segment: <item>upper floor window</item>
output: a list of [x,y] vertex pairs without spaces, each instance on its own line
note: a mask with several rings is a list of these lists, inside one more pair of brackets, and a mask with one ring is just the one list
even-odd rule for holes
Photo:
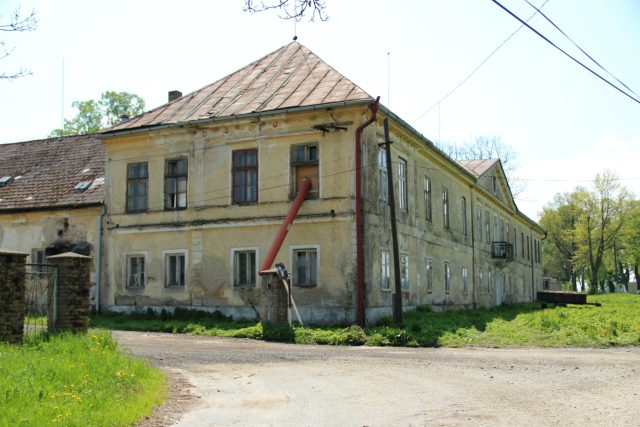
[[308,199],[314,199],[319,197],[319,159],[318,144],[312,144],[296,145],[291,147],[292,187],[291,197],[295,198],[298,191],[305,179],[311,180],[311,188],[305,198]]
[[385,148],[378,148],[378,157],[377,161],[378,169],[378,199],[383,202],[388,202],[388,180],[387,171],[386,156],[386,152]]
[[516,257],[518,252],[517,237],[517,231],[515,227],[513,229],[513,244],[514,248],[513,249],[514,257]]
[[443,188],[442,197],[443,219],[443,224],[445,229],[449,229],[450,227],[449,214],[449,193],[447,187]]
[[187,208],[187,182],[188,176],[187,159],[178,159],[176,160],[169,160],[166,162],[165,177],[164,205],[165,209],[172,209]]
[[529,236],[526,236],[526,242],[527,260],[530,260],[530,243]]
[[148,208],[148,162],[140,162],[138,163],[131,163],[127,165],[127,203],[126,208],[127,212],[137,212],[146,211]]
[[498,177],[494,176],[492,178],[492,190],[494,195],[497,195],[498,187],[497,178]]
[[424,190],[425,212],[426,220],[430,222],[432,221],[432,186],[430,177],[424,177]]
[[254,203],[258,201],[258,149],[248,149],[246,150],[237,150],[232,152],[232,170],[233,182],[232,199],[234,204],[241,204]]
[[494,241],[500,241],[499,228],[499,224],[497,216],[494,215],[494,219],[493,226],[494,224],[493,237]]
[[486,240],[487,244],[491,245],[490,226],[490,215],[489,211],[485,211],[486,220],[485,224]]
[[407,161],[399,157],[398,162],[398,193],[399,205],[399,209],[406,212],[408,207],[407,198]]
[[477,216],[477,227],[478,241],[482,243],[483,237],[483,232],[482,215],[482,211],[479,207],[476,212]]
[[467,223],[467,210],[466,199],[465,197],[461,197],[461,217],[462,233],[465,238],[468,236]]

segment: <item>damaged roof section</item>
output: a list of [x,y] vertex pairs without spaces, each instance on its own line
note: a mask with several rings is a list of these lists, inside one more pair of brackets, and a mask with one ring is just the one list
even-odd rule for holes
[[[105,172],[105,156],[103,144],[92,135],[83,135],[47,139],[8,144],[0,144],[0,177],[11,177],[8,183],[0,188],[0,213],[6,211],[70,207],[102,204],[105,196],[104,180]],[[82,182],[91,184],[83,184],[86,188],[81,192],[77,192],[76,187]]]
[[307,48],[297,42],[292,42],[235,72],[203,88],[174,100],[157,108],[107,129],[106,132],[187,122],[212,118],[230,116],[300,107],[345,102],[367,101],[374,99],[359,87],[339,73]]

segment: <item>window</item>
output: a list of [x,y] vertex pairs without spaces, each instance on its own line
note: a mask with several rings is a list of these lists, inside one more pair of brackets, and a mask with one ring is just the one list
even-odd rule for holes
[[166,162],[165,175],[164,205],[165,209],[178,209],[187,207],[187,190],[188,168],[187,159],[178,159],[176,160],[169,160]]
[[461,201],[461,214],[462,232],[465,239],[468,235],[467,224],[467,215],[466,202],[466,198],[462,196]]
[[380,201],[387,203],[388,201],[388,181],[386,159],[386,150],[383,148],[378,148],[378,197]]
[[234,286],[256,286],[256,250],[236,250],[234,253]]
[[165,278],[164,282],[166,287],[185,287],[186,271],[186,251],[179,252],[165,252]]
[[426,261],[426,288],[429,293],[433,292],[433,261],[431,258],[427,258]]
[[489,211],[485,211],[486,220],[485,224],[485,228],[486,240],[487,244],[491,245],[490,228],[490,215]]
[[400,210],[406,212],[408,207],[407,198],[407,161],[399,157],[398,162],[398,183],[399,193],[398,191],[399,206]]
[[521,255],[523,259],[525,255],[525,250],[524,235],[525,234],[521,233]]
[[294,276],[295,284],[299,286],[316,286],[318,282],[317,279],[317,249],[298,249],[294,251]]
[[82,193],[84,192],[91,186],[92,182],[93,181],[82,181],[75,185],[74,189],[74,193]]
[[463,266],[462,269],[462,275],[463,289],[463,293],[466,294],[468,293],[468,270],[466,266]]
[[29,268],[35,273],[36,273],[33,277],[34,280],[39,280],[41,276],[40,277],[40,273],[46,272],[47,268],[46,264],[45,251],[44,249],[33,249],[31,253],[31,264],[35,264]]
[[143,289],[145,286],[145,259],[144,255],[128,255],[126,259],[127,264],[126,267],[126,287],[129,289]]
[[489,295],[492,291],[492,288],[491,290],[493,284],[492,281],[492,272],[490,271],[488,272],[487,283],[487,293],[489,293]]
[[478,241],[482,243],[483,232],[482,215],[482,211],[479,207],[477,210],[477,225]]
[[424,190],[425,210],[426,220],[430,222],[432,221],[432,190],[431,179],[428,177],[424,177]]
[[508,278],[508,287],[509,291],[508,291],[510,295],[513,295],[513,280],[511,275],[509,275]]
[[498,184],[497,183],[497,178],[498,177],[494,176],[492,178],[492,186],[493,194],[496,195],[497,195]]
[[526,236],[526,244],[527,256],[527,260],[530,260],[530,243],[529,236]]
[[254,203],[258,201],[258,187],[257,183],[258,171],[258,154],[257,149],[249,149],[247,150],[238,150],[232,152],[232,174],[233,180],[232,199],[234,204],[243,204]]
[[389,252],[383,251],[381,253],[381,288],[384,290],[390,290],[390,256]]
[[146,162],[127,164],[127,203],[126,208],[127,212],[138,212],[147,211],[148,207],[148,163]]
[[515,227],[513,229],[513,241],[514,249],[513,254],[514,252],[514,258],[516,257],[518,252],[517,239],[517,231]]
[[444,288],[445,294],[449,294],[450,292],[450,285],[451,273],[450,266],[448,262],[444,262]]
[[508,243],[510,243],[510,225],[507,223],[505,227],[505,233],[506,233],[504,241]]
[[300,187],[306,178],[311,179],[311,188],[305,198],[308,199],[315,199],[319,197],[319,153],[317,144],[293,145],[291,149],[292,183],[292,187],[291,198],[295,198]]
[[447,187],[443,188],[442,196],[443,218],[443,225],[445,229],[449,229],[450,227],[449,216],[449,193]]
[[494,215],[494,221],[493,225],[494,225],[493,237],[494,241],[500,241],[499,228],[499,224],[497,216]]
[[12,181],[13,183],[13,177],[11,176],[4,176],[0,177],[0,188],[9,185]]
[[400,263],[401,283],[402,289],[408,290],[410,288],[409,277],[409,259],[408,255],[401,255],[400,259]]
[[483,274],[484,273],[480,272],[478,274],[478,289],[480,293],[483,293],[483,284],[484,286],[483,279]]

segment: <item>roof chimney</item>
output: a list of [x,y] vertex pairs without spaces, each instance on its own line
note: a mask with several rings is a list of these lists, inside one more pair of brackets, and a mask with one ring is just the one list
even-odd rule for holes
[[168,102],[171,102],[182,97],[182,92],[175,90],[168,92]]

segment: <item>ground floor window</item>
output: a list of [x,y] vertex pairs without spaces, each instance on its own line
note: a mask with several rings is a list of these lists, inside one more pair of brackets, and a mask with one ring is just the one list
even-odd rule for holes
[[449,294],[450,293],[450,289],[451,273],[450,265],[447,261],[444,264],[444,288],[445,294]]
[[165,273],[164,281],[165,287],[185,287],[186,281],[186,257],[187,259],[186,251],[164,251]]
[[433,292],[433,261],[431,258],[427,258],[426,261],[425,269],[426,269],[425,273],[426,281],[426,288],[429,293]]
[[462,269],[462,275],[463,293],[466,294],[468,293],[468,270],[466,266],[463,266]]
[[400,259],[400,263],[401,269],[400,268],[402,289],[408,290],[410,288],[409,277],[409,259],[408,255],[401,255]]
[[134,255],[127,255],[126,262],[126,287],[130,289],[141,289],[145,287],[145,281],[146,277],[145,272],[145,259],[144,255],[138,254]]
[[381,288],[384,290],[390,290],[390,254],[386,251],[381,251]]
[[294,274],[294,283],[299,286],[315,286],[318,284],[317,275],[317,249],[313,248],[305,248],[303,249],[295,249],[293,252]]
[[248,249],[246,250],[238,250],[234,251],[234,286],[256,286],[256,250],[252,249]]

